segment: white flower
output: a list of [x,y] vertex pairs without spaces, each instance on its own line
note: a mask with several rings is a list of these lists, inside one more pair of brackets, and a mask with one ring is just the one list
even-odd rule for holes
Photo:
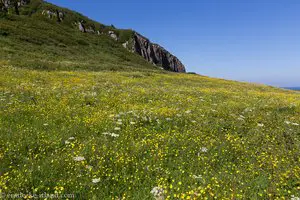
[[264,124],[260,123],[258,123],[257,126],[260,127],[264,127]]
[[151,191],[150,193],[153,195],[156,200],[163,200],[164,198],[164,190],[162,188],[158,187],[154,187]]
[[250,108],[247,108],[243,111],[246,112],[251,112],[254,111]]
[[169,118],[166,118],[167,121],[171,121],[173,119]]
[[100,182],[100,178],[96,178],[91,180],[93,181],[91,182],[95,183],[99,183]]
[[202,179],[202,176],[200,175],[196,176],[198,175],[193,175],[193,178],[196,179]]
[[75,162],[76,161],[84,161],[85,159],[85,158],[81,156],[78,156],[73,158]]
[[66,140],[65,143],[66,144],[70,144],[70,141]]
[[135,125],[137,123],[135,122],[130,122],[131,125]]
[[50,125],[47,123],[42,124],[45,126],[46,126]]
[[188,110],[184,113],[188,114],[191,113],[191,110]]
[[291,200],[300,200],[300,197],[295,197],[293,194],[291,197]]
[[298,123],[294,123],[289,121],[285,121],[286,124],[290,125],[290,124],[295,126],[299,126],[299,124]]
[[117,131],[120,130],[122,129],[119,127],[116,127],[113,129]]
[[97,94],[96,92],[91,92],[90,95],[94,97],[98,95]]
[[119,134],[112,133],[106,132],[101,134],[106,135],[108,135],[112,137],[119,137]]
[[72,140],[75,140],[75,137],[69,137],[68,140],[65,141],[65,143],[66,145],[71,143]]
[[196,123],[196,121],[194,120],[190,121],[193,123]]
[[203,152],[207,152],[209,150],[205,147],[202,147],[201,150]]
[[[239,115],[239,117],[237,119],[241,121],[244,121],[245,117],[243,115]],[[233,114],[232,116],[234,116]]]
[[111,133],[110,135],[113,137],[119,137],[119,134]]
[[123,123],[119,121],[117,123],[118,125],[122,125]]
[[119,119],[116,121],[121,122],[122,122],[122,119]]

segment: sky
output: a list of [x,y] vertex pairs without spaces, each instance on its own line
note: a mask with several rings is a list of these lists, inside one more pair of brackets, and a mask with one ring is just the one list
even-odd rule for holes
[[284,87],[300,86],[300,0],[294,0],[97,0],[47,0],[48,2],[74,10],[94,20],[107,25],[112,24],[118,28],[133,29],[147,37],[153,42],[160,44],[180,59],[189,71],[212,77],[265,84]]

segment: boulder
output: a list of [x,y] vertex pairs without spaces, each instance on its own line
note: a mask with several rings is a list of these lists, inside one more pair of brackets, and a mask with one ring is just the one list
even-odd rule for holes
[[129,46],[129,41],[127,41],[121,45],[123,46],[123,47],[127,49]]
[[84,30],[88,33],[96,33],[95,27],[93,26],[91,26],[85,29],[87,30]]
[[45,10],[41,13],[46,16],[50,19],[54,17],[56,14],[50,10]]
[[58,23],[59,22],[63,21],[64,17],[64,13],[61,11],[57,10],[51,11],[53,10],[43,10],[42,15],[45,15],[46,16],[50,19],[57,19]]
[[19,15],[19,7],[27,4],[31,1],[27,0],[17,0],[19,1],[13,0],[15,1],[11,0],[0,0],[1,10],[2,12],[6,12],[7,13],[9,8],[14,8],[16,14]]
[[2,4],[3,2],[4,7],[8,9],[10,6],[11,5],[10,0],[2,0]]
[[3,11],[7,11],[9,7],[10,8],[17,7],[16,9],[21,6],[23,6],[29,3],[31,1],[29,0],[21,0],[17,1],[7,0],[0,0],[2,8]]
[[78,27],[81,32],[86,32],[85,27],[82,22],[78,22]]
[[63,21],[64,17],[64,13],[61,11],[57,11],[58,16],[57,16],[60,21]]
[[110,37],[117,41],[118,40],[118,36],[113,32],[115,31],[109,31],[108,34]]
[[19,2],[20,6],[23,6],[29,3],[31,1],[29,0],[20,0]]

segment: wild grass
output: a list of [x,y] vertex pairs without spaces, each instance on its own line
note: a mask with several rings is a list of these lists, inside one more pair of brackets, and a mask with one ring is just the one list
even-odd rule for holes
[[120,36],[120,41],[116,42],[105,34],[101,35],[82,33],[72,24],[75,20],[85,19],[87,23],[94,24],[90,20],[77,13],[65,10],[68,14],[64,21],[60,23],[41,15],[42,9],[56,9],[52,4],[41,4],[39,0],[32,0],[30,5],[22,8],[20,16],[10,14],[1,16],[0,27],[0,199],[2,194],[29,194],[25,198],[31,198],[35,195],[48,194],[73,194],[76,199],[204,199],[296,199],[300,197],[300,93],[269,87],[210,78],[192,74],[180,74],[164,72],[149,64],[139,56],[122,47],[121,42],[127,40],[132,31],[119,30],[99,24],[95,27],[107,31],[113,29]]
[[299,196],[300,178],[299,156],[300,148],[300,93],[270,87],[215,79],[189,74],[142,72],[128,72],[40,71],[16,68],[8,65],[1,65],[0,73],[0,193],[47,194],[74,194],[77,199],[155,199],[150,192],[154,187],[161,188],[165,199],[286,199]]
[[31,16],[25,16],[9,15],[5,18],[0,18],[0,62],[18,67],[45,70],[89,70],[93,71],[106,70],[110,70],[114,71],[118,70],[129,71],[143,70],[148,71],[158,71],[159,68],[147,63],[143,58],[136,54],[130,52],[122,46],[122,41],[129,37],[132,31],[128,30],[114,30],[120,37],[120,41],[116,42],[106,34],[101,35],[85,33],[81,33],[75,25],[66,25],[66,21],[59,23],[42,15],[41,12]]

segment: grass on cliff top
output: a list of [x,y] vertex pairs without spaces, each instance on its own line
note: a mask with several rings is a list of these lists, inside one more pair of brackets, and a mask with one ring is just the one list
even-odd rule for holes
[[[84,70],[99,71],[104,70],[117,71],[162,71],[157,67],[152,65],[147,62],[139,55],[130,52],[122,46],[121,41],[115,41],[107,35],[104,34],[100,35],[80,32],[77,25],[74,25],[77,19],[81,19],[84,17],[71,17],[80,15],[70,11],[66,13],[66,17],[64,21],[59,23],[54,19],[49,19],[41,14],[44,8],[39,8],[38,12],[31,15],[21,15],[19,16],[11,14],[5,17],[0,18],[0,64],[5,65],[12,65],[18,67],[43,70]],[[127,30],[119,30],[115,29],[115,33],[120,32],[120,40],[126,40],[133,31]]]
[[300,125],[300,93],[262,86],[221,80],[186,74],[142,72],[108,72],[40,71],[16,68],[10,66],[0,65],[0,193],[46,194],[74,194],[76,199],[155,199],[150,192],[154,187],[162,188],[165,199],[288,199],[293,196],[300,197]]

